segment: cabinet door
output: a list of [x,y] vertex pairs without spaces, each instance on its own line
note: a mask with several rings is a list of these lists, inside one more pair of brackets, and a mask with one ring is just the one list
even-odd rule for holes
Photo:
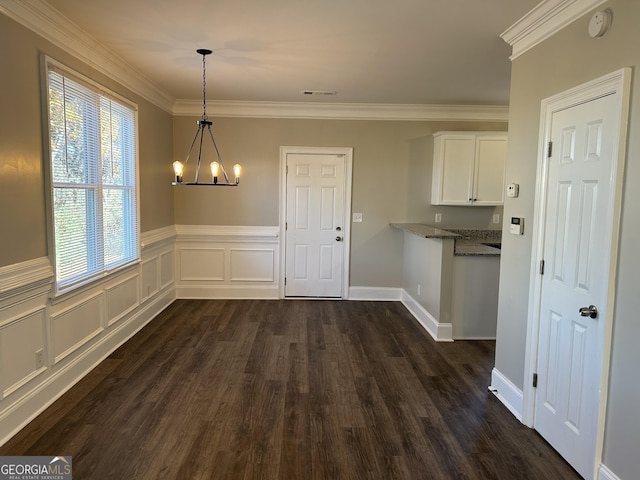
[[473,205],[477,206],[488,205],[502,205],[504,200],[504,177],[506,153],[507,141],[504,136],[479,136],[476,141],[475,158],[475,173],[473,191]]
[[456,136],[441,136],[440,165],[440,189],[439,193],[438,204],[447,205],[469,205],[472,192],[474,164],[475,136],[471,135],[458,135]]

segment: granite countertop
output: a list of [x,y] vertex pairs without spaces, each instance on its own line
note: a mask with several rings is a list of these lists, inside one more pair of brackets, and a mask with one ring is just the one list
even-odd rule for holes
[[477,240],[456,239],[454,246],[454,256],[500,256],[501,250],[498,248],[481,243]]
[[418,236],[426,238],[452,238],[461,237],[461,235],[448,230],[444,230],[424,224],[412,223],[391,223],[390,226],[398,229],[403,230]]
[[501,242],[501,230],[477,229],[443,229],[424,224],[412,223],[391,223],[390,226],[413,234],[425,238],[451,238],[455,240],[454,245],[454,256],[500,256],[500,249],[486,244],[495,244],[497,247]]

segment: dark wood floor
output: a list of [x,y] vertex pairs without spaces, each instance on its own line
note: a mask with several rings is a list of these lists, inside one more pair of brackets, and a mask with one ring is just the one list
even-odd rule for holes
[[580,477],[533,431],[523,426],[487,391],[494,354],[493,341],[434,343],[399,302],[311,301],[189,301],[177,301],[0,449],[0,455],[73,455],[74,479],[428,479],[572,479]]

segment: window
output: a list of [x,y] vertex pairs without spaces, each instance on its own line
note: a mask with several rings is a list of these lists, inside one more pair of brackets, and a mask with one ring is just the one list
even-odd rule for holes
[[50,155],[49,175],[51,183],[52,245],[54,253],[57,291],[61,292],[103,276],[113,270],[137,261],[139,257],[136,178],[137,174],[136,159],[137,112],[135,107],[95,84],[48,59],[47,67],[48,120]]

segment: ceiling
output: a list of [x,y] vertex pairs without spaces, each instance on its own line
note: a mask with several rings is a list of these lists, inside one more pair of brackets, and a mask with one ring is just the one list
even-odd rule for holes
[[[498,36],[538,4],[539,0],[166,0],[47,0],[51,5],[174,99],[202,99],[202,58],[194,50],[209,47],[214,53],[207,60],[207,99],[260,102],[299,102],[397,104],[508,105],[511,48]],[[301,94],[305,90],[337,92],[335,96]]]

